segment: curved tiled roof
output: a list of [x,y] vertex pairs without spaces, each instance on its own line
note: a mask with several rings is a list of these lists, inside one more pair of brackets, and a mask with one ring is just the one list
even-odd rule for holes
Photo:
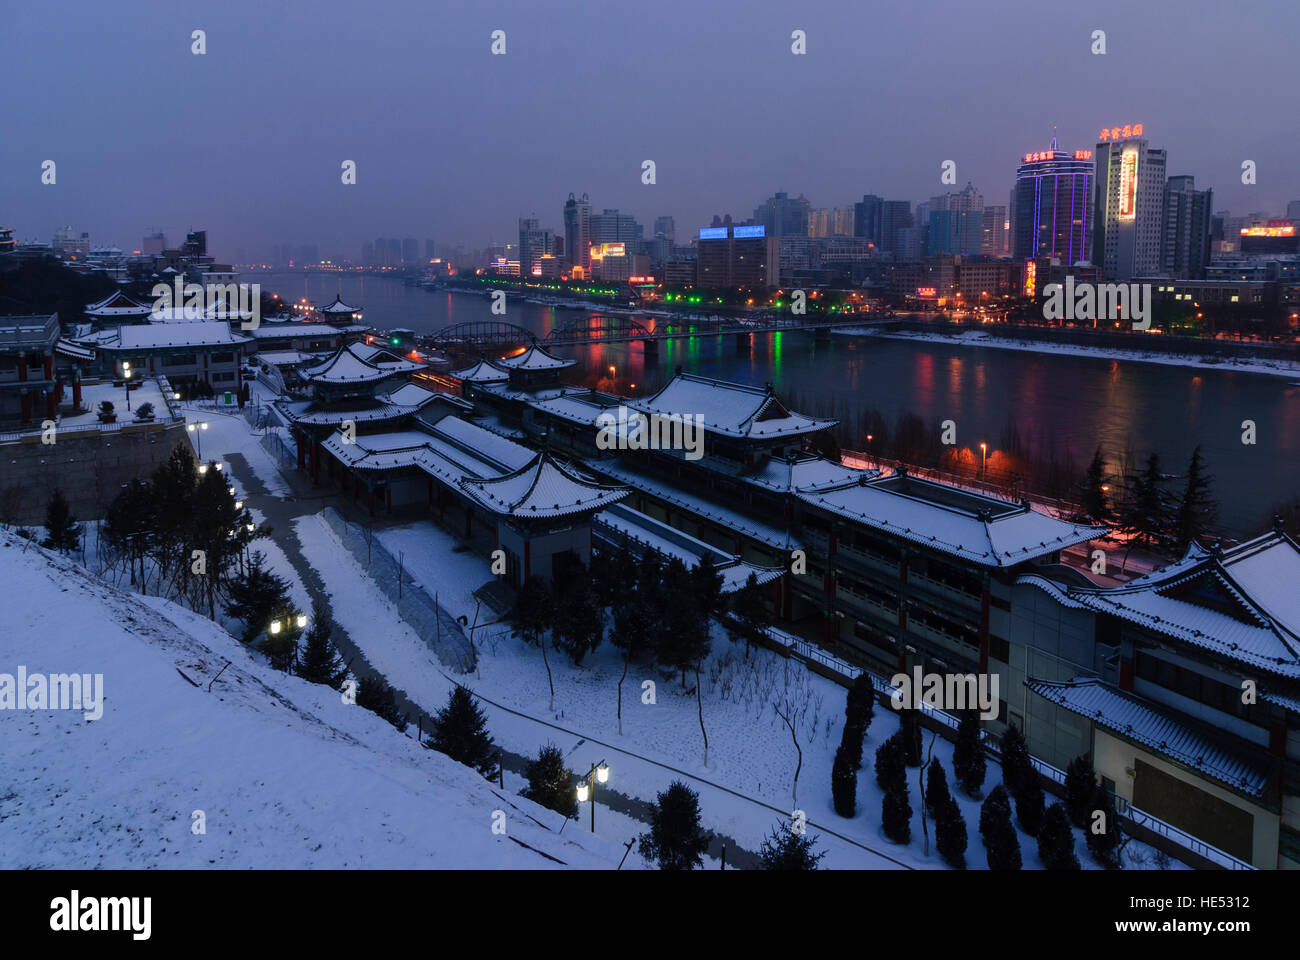
[[629,492],[626,488],[607,486],[580,476],[571,469],[555,461],[543,450],[529,463],[514,472],[493,478],[462,480],[460,485],[467,495],[494,513],[518,517],[557,517],[579,512],[601,509],[626,497]]
[[707,431],[737,438],[763,439],[812,433],[832,426],[838,421],[816,419],[788,411],[769,389],[738,384],[687,374],[680,374],[654,395],[638,400],[630,400],[627,405],[646,414],[699,418]]

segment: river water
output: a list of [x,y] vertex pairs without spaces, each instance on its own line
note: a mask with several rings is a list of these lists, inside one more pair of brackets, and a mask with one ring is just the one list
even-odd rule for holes
[[[555,350],[579,360],[586,384],[640,395],[659,386],[679,367],[687,372],[758,385],[768,382],[804,412],[856,421],[864,410],[877,410],[892,424],[900,412],[910,410],[928,421],[952,419],[957,425],[957,445],[974,449],[985,440],[993,456],[1008,423],[1014,422],[1021,438],[1041,457],[1051,450],[1084,468],[1098,444],[1111,461],[1127,452],[1142,457],[1154,450],[1169,473],[1181,472],[1198,444],[1212,474],[1224,533],[1241,539],[1266,529],[1274,507],[1300,499],[1300,389],[1284,377],[1227,370],[1187,369],[1169,365],[870,337],[835,336],[829,344],[815,344],[809,333],[755,335],[752,350],[738,353],[734,336],[716,336],[660,342],[658,363],[646,363],[641,343],[597,344]],[[506,317],[492,315],[486,297],[407,287],[400,279],[352,275],[251,273],[244,278],[291,301],[303,297],[321,306],[340,293],[345,301],[365,308],[365,322],[379,328],[407,327],[421,333],[472,320],[506,320],[541,335],[579,313],[510,300]],[[1242,443],[1244,419],[1255,423],[1256,444]]]

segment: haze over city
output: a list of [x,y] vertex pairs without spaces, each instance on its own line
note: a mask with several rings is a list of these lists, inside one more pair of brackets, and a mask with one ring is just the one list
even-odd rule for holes
[[[134,250],[147,233],[205,227],[217,256],[240,262],[266,257],[275,243],[317,243],[323,257],[357,258],[365,238],[406,235],[473,247],[514,238],[519,216],[559,229],[563,201],[572,190],[649,222],[662,213],[674,217],[683,240],[718,213],[744,220],[774,190],[807,195],[814,207],[847,206],[867,193],[916,201],[971,182],[992,202],[1004,201],[1023,153],[1046,148],[1055,127],[1063,149],[1091,148],[1104,125],[1142,122],[1152,145],[1169,151],[1169,175],[1191,174],[1214,191],[1217,210],[1281,212],[1300,192],[1293,162],[1300,126],[1293,103],[1296,6],[1288,0],[1188,7],[1174,2],[1051,5],[1016,0],[980,8],[952,0],[894,6],[774,3],[538,4],[296,3],[273,7],[251,2],[132,5],[129,31],[119,8],[60,2],[14,7],[0,36],[0,54],[15,79],[2,93],[7,134],[0,158],[5,220],[19,239],[45,238],[66,222],[95,242]],[[491,32],[506,31],[507,55],[490,55]],[[342,161],[357,161],[356,186],[340,184]],[[58,162],[57,186],[41,184],[41,163]],[[641,184],[641,163],[650,158],[658,165],[655,185]],[[1107,31],[1106,55],[1088,50],[1093,29]],[[939,183],[942,161],[956,162],[956,187]],[[207,54],[190,53],[193,29],[206,30]],[[790,53],[794,29],[807,32],[807,55]],[[1241,184],[1241,162],[1257,163],[1257,184]]]

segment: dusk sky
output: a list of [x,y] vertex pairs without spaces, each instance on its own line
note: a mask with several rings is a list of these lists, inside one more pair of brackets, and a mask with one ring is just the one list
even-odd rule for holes
[[[681,241],[718,213],[744,219],[774,190],[806,195],[814,207],[847,206],[867,192],[917,202],[972,181],[989,203],[1006,204],[1020,154],[1046,148],[1055,123],[1063,149],[1093,148],[1100,127],[1142,122],[1152,147],[1168,149],[1170,175],[1189,174],[1214,191],[1214,209],[1281,214],[1300,194],[1296,0],[1246,0],[1232,3],[1090,2],[927,0],[905,3],[655,0],[651,2],[302,2],[54,2],[9,5],[0,37],[3,64],[0,219],[21,240],[47,240],[62,223],[130,251],[155,227],[177,244],[186,229],[208,229],[210,251],[221,261],[264,258],[275,243],[317,243],[322,256],[359,257],[363,241],[383,235],[476,245],[517,238],[517,217],[534,215],[557,231],[567,193],[587,191],[596,210],[616,207],[636,215],[649,231],[657,214],[674,215]],[[490,33],[506,30],[507,55],[490,55]],[[1090,54],[1092,30],[1106,30],[1107,55]],[[940,163],[956,161],[957,186],[940,184]],[[1241,184],[1242,160],[1257,162],[1257,185]],[[357,185],[339,182],[344,160],[357,161]],[[791,54],[791,31],[807,33],[807,55]],[[206,30],[207,54],[191,54],[193,29]],[[641,184],[641,163],[657,162],[657,184]],[[57,163],[57,184],[40,184],[44,160]]]

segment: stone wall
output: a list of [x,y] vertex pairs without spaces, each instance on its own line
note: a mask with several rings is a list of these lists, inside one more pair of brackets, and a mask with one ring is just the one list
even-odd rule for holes
[[55,488],[62,489],[77,520],[98,520],[123,484],[134,478],[146,478],[167,458],[178,443],[187,443],[184,423],[125,424],[118,430],[63,431],[53,444],[42,444],[40,432],[0,444],[0,520],[29,525],[44,523],[47,500]]

